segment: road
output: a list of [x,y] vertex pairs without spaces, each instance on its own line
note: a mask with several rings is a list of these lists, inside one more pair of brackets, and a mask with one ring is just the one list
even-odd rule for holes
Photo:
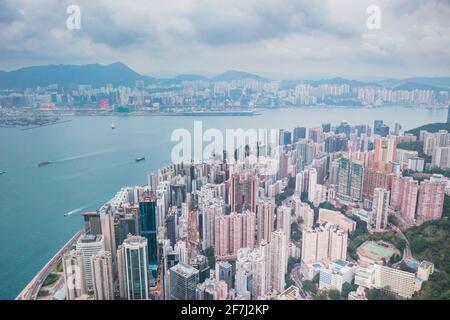
[[390,223],[387,225],[398,234],[399,234],[402,239],[406,242],[406,245],[403,251],[403,255],[401,260],[394,264],[393,267],[397,267],[398,266],[405,260],[414,260],[412,253],[410,249],[410,245],[409,241],[405,235],[401,230],[401,229],[394,225]]
[[290,275],[295,284],[299,289],[299,293],[302,298],[306,300],[312,300],[312,299],[311,295],[302,288],[302,279],[303,277],[300,270],[301,270],[301,266],[298,262],[297,264],[295,264],[292,270]]
[[61,261],[64,255],[76,242],[82,234],[84,232],[80,230],[60,249],[57,253],[37,274],[22,291],[16,298],[16,300],[36,300],[41,287],[43,283],[48,276],[58,265]]

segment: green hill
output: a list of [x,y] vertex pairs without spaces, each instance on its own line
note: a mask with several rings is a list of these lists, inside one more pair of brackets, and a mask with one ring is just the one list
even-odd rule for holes
[[450,131],[450,123],[430,123],[417,128],[412,129],[407,131],[407,133],[409,133],[414,134],[418,138],[421,130],[425,130],[429,132],[437,132],[440,130],[445,130]]

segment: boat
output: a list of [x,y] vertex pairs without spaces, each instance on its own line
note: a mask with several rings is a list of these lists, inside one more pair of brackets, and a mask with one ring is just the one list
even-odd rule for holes
[[111,125],[111,129],[114,130],[115,128],[115,126],[113,122]]
[[137,162],[139,162],[145,160],[145,157],[139,157],[134,160]]
[[39,168],[50,164],[52,163],[49,161],[43,161],[39,163],[38,166]]
[[5,171],[0,171],[0,175],[5,174],[7,172]]

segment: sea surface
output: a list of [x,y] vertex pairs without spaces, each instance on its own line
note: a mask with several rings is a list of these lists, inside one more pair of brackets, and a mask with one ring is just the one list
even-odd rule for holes
[[[172,149],[177,143],[170,140],[174,129],[184,128],[192,132],[194,121],[203,121],[203,128],[217,128],[223,130],[227,128],[283,128],[291,131],[295,126],[315,127],[328,122],[334,125],[344,120],[352,125],[367,124],[373,127],[373,120],[380,119],[392,127],[398,121],[407,130],[427,123],[446,122],[447,111],[443,109],[392,107],[368,109],[346,108],[320,108],[265,110],[259,116],[200,117],[178,116],[146,116],[142,117],[112,116],[70,117],[70,122],[24,131],[19,128],[0,128],[0,171],[8,172],[0,176],[0,299],[14,299],[21,290],[70,237],[83,226],[80,212],[96,208],[111,198],[122,187],[146,183],[148,174],[169,163]],[[50,165],[38,169],[37,164],[43,160],[52,161]],[[135,157],[145,156],[145,161],[135,163]],[[110,129],[113,122],[116,130]]]

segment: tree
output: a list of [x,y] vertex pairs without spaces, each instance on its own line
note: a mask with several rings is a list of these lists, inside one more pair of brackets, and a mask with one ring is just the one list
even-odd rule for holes
[[328,300],[328,294],[327,290],[320,290],[318,293],[313,296],[314,300]]
[[386,287],[382,289],[371,288],[373,289],[366,289],[366,296],[368,300],[396,300],[396,295],[391,292],[389,287]]
[[341,298],[341,294],[338,290],[334,289],[332,289],[328,291],[328,295],[329,299],[334,300],[340,300]]
[[298,223],[294,222],[291,225],[291,239],[295,241],[295,242],[299,242],[300,241],[302,236],[302,232],[298,225]]
[[296,258],[290,257],[288,259],[288,268],[287,266],[288,273],[290,273],[295,265],[296,264],[300,262],[300,260]]
[[357,287],[358,286],[353,283],[351,283],[345,282],[342,287],[342,290],[341,295],[343,299],[348,299],[348,294],[353,291],[356,291]]
[[396,263],[400,261],[401,259],[401,255],[400,255],[396,253],[395,253],[390,257],[389,261],[389,265],[391,265],[391,266]]
[[317,288],[315,283],[314,283],[310,280],[304,280],[302,283],[302,287],[304,290],[313,294],[316,294],[317,292]]
[[320,279],[320,274],[318,273],[313,277],[312,281],[313,283],[318,284]]
[[289,274],[286,274],[285,277],[285,288],[287,288],[293,285],[295,285],[295,283],[292,279]]

